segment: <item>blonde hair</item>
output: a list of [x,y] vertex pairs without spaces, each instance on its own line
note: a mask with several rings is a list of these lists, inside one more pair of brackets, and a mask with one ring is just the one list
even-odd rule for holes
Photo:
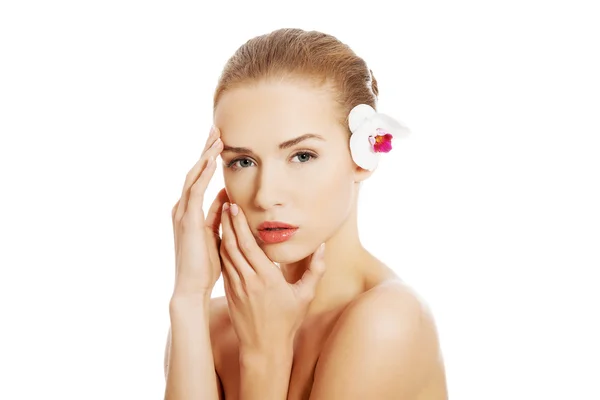
[[376,109],[378,90],[377,82],[364,60],[356,55],[350,47],[331,35],[316,31],[306,31],[301,29],[283,28],[251,39],[241,46],[226,63],[218,82],[214,95],[213,109],[215,109],[223,93],[240,85],[257,82],[271,78],[304,78],[321,85],[328,84],[334,89],[334,95],[341,112],[340,122],[347,128],[347,117],[351,109],[358,104],[367,104]]

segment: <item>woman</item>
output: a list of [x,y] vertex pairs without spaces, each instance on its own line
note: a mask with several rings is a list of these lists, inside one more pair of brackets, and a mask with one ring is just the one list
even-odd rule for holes
[[[407,132],[400,124],[386,116],[375,112],[378,87],[364,61],[331,35],[294,29],[282,29],[255,38],[242,45],[226,65],[214,95],[214,126],[198,163],[188,172],[181,197],[172,210],[177,264],[174,292],[170,304],[171,327],[165,355],[166,399],[428,399],[447,399],[445,376],[434,320],[421,300],[387,267],[361,245],[357,227],[357,200],[360,184],[373,173],[379,155],[391,149],[390,140]],[[219,192],[205,219],[202,209],[204,192],[214,172],[218,155],[222,157],[225,188]],[[227,296],[211,299],[211,292],[222,271]]]

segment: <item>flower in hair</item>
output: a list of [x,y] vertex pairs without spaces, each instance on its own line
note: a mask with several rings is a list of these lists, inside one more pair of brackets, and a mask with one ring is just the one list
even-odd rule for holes
[[360,104],[351,109],[348,119],[351,133],[350,140],[350,148],[353,159],[358,166],[371,171],[375,169],[379,161],[380,153],[388,153],[392,148],[392,139],[405,137],[411,132],[404,124],[387,115],[378,112],[373,108],[366,104]]

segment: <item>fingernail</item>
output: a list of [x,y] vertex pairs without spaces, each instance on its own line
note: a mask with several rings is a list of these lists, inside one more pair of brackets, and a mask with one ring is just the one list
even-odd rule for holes
[[227,202],[226,201],[223,205],[223,211],[227,211],[229,208],[229,203]]
[[325,247],[325,243],[323,242],[320,246],[318,250],[320,256],[322,257],[324,254]]
[[212,143],[211,147],[215,147],[219,145],[221,143],[221,139],[219,138],[217,138],[213,144]]
[[216,134],[216,130],[214,126],[215,125],[211,126],[210,132],[209,135],[212,136]]
[[237,215],[239,210],[237,205],[235,204],[231,204],[231,206],[230,213],[235,216]]

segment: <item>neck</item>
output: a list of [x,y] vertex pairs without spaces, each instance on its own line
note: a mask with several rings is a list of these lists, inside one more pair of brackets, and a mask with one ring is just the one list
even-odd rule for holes
[[[361,244],[358,234],[356,212],[356,206],[354,206],[346,221],[331,238],[327,240],[325,247],[325,258],[326,270],[317,287],[315,296],[309,307],[307,315],[319,314],[345,304],[356,296],[365,290],[369,261],[372,257]],[[287,283],[295,283],[302,277],[310,262],[310,256],[295,263],[279,265]]]

